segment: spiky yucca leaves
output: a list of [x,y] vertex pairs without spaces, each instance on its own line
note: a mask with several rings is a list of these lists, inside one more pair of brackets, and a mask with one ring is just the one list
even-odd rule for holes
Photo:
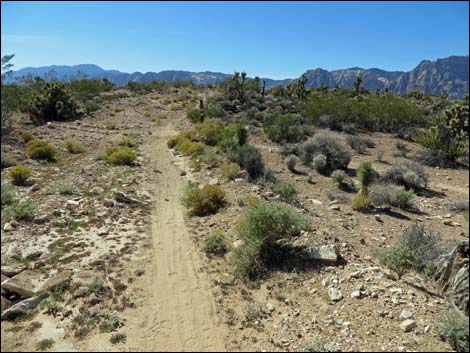
[[352,208],[356,210],[364,210],[369,208],[372,199],[369,192],[369,188],[377,178],[378,174],[374,168],[372,162],[363,162],[359,167],[357,171],[357,183],[360,190],[358,194],[352,199]]

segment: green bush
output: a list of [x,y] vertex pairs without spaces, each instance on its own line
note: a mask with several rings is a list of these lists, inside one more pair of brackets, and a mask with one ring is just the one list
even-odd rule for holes
[[20,135],[22,140],[26,143],[30,142],[30,141],[34,140],[34,135],[29,131],[23,131]]
[[384,205],[388,205],[398,207],[402,209],[409,209],[413,207],[411,202],[415,195],[414,191],[412,189],[407,191],[403,186],[399,186],[391,184],[378,184],[373,187],[371,193],[372,199],[374,204],[379,206]]
[[347,142],[351,148],[360,154],[364,154],[366,152],[368,144],[367,143],[366,139],[363,138],[359,136],[353,136],[349,135],[348,137],[347,135]]
[[469,352],[469,343],[470,339],[469,332],[469,318],[458,312],[449,312],[438,319],[437,325],[436,329],[440,336],[446,340],[457,352]]
[[320,133],[305,142],[300,147],[300,157],[303,163],[307,165],[311,163],[314,157],[321,154],[326,157],[326,164],[321,170],[321,172],[327,173],[337,169],[346,169],[351,159],[351,152],[343,146],[337,139],[329,135]]
[[2,184],[1,187],[1,206],[10,205],[15,201],[15,194],[12,186],[8,184]]
[[125,138],[117,141],[117,145],[124,147],[133,148],[137,146],[137,143],[134,141],[128,138]]
[[181,143],[187,140],[191,141],[195,141],[197,137],[197,133],[196,130],[188,130],[180,132],[177,136],[168,140],[167,145],[170,148],[178,148]]
[[204,115],[204,113],[199,109],[193,109],[187,111],[187,117],[191,122],[196,123],[201,121],[201,117],[205,116]]
[[3,211],[2,217],[4,216],[6,220],[14,219],[18,221],[31,221],[35,217],[36,213],[36,207],[31,201],[27,200],[21,200],[17,203],[14,203],[4,208],[4,213]]
[[135,164],[135,161],[137,157],[137,153],[134,151],[126,149],[114,148],[108,148],[105,153],[106,153],[105,159],[109,164],[118,165],[126,165],[131,166]]
[[81,116],[76,103],[69,92],[66,89],[66,84],[57,81],[44,84],[39,91],[35,93],[29,112],[33,122],[40,124],[50,121],[59,121],[76,120]]
[[199,216],[203,216],[213,214],[226,205],[227,201],[226,202],[225,192],[217,185],[206,185],[200,190],[195,184],[190,182],[185,189],[182,199],[183,205],[190,209],[192,214]]
[[248,172],[249,177],[253,180],[263,176],[265,167],[261,154],[255,146],[246,144],[239,148],[237,161],[240,166]]
[[203,250],[207,253],[213,254],[218,256],[222,255],[227,251],[227,247],[226,242],[224,235],[220,232],[213,233],[215,234],[210,235],[204,239],[203,244]]
[[114,315],[113,315],[99,325],[100,332],[103,333],[109,333],[115,331],[120,327],[122,326],[122,321],[118,316]]
[[303,115],[309,117],[314,124],[317,124],[322,116],[334,117],[337,128],[341,129],[344,124],[353,124],[364,129],[371,131],[396,132],[403,128],[410,127],[423,127],[428,124],[428,120],[425,115],[423,110],[414,103],[405,98],[389,93],[382,94],[378,96],[374,95],[369,95],[360,99],[353,97],[349,94],[337,93],[331,91],[325,94],[315,95],[309,95],[306,101],[301,107]]
[[70,140],[66,140],[64,143],[64,147],[69,153],[76,154],[83,153],[85,150],[84,146],[78,142]]
[[200,142],[195,142],[187,140],[184,140],[178,145],[177,150],[185,155],[194,157],[203,154],[206,148],[206,145]]
[[326,340],[322,337],[318,337],[306,343],[299,348],[299,352],[329,352],[331,351],[328,347]]
[[29,167],[23,166],[14,166],[16,167],[12,167],[9,171],[9,175],[12,179],[12,184],[20,186],[24,186],[28,184],[30,179],[32,175],[32,171]]
[[360,211],[365,210],[367,210],[371,204],[372,200],[371,196],[367,194],[361,193],[359,193],[353,197],[351,201],[351,205],[352,209]]
[[272,251],[276,244],[276,241],[283,238],[299,235],[301,230],[305,230],[309,228],[309,220],[303,215],[291,208],[283,205],[260,202],[258,202],[252,206],[247,208],[241,220],[237,226],[237,232],[244,241],[244,245],[236,249],[237,267],[240,274],[246,276],[250,276],[254,275],[260,271],[272,257]]
[[45,141],[41,141],[33,140],[28,143],[26,152],[29,157],[33,159],[41,160],[45,160],[49,162],[57,161],[57,151],[55,147],[51,144]]
[[112,344],[116,344],[121,343],[126,341],[126,335],[121,333],[116,333],[111,336],[110,341]]
[[397,164],[390,167],[385,173],[383,177],[383,181],[387,183],[392,183],[398,185],[402,185],[407,188],[418,189],[427,187],[429,177],[423,167],[417,163],[405,163],[401,164]]
[[38,351],[44,351],[49,349],[52,348],[55,343],[56,342],[52,339],[43,339],[38,342],[36,347]]
[[297,191],[295,187],[295,185],[288,183],[279,183],[272,186],[271,190],[275,193],[280,195],[282,199],[288,201],[288,200],[292,200],[297,195]]
[[431,269],[432,263],[439,255],[442,251],[442,247],[440,244],[440,236],[436,234],[422,225],[415,224],[407,228],[397,244],[391,248],[377,252],[377,256],[381,263],[387,267],[395,271],[400,277],[412,270],[419,272],[426,272]]
[[302,141],[304,137],[305,133],[303,126],[304,122],[300,115],[292,114],[287,114],[283,115],[279,115],[272,121],[268,121],[265,125],[265,129],[268,135],[271,140],[278,143],[285,142],[292,143]]
[[3,169],[11,167],[17,164],[17,162],[15,158],[9,154],[1,152],[1,167],[2,171]]
[[221,139],[224,128],[223,124],[219,120],[213,119],[207,119],[202,123],[197,125],[196,129],[198,133],[198,135],[205,144],[212,146],[216,145]]
[[226,162],[221,165],[222,175],[223,178],[228,180],[233,179],[237,176],[240,170],[240,166],[236,163],[232,162]]

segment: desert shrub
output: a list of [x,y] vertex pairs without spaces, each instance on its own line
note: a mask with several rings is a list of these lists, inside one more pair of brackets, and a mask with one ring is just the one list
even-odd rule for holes
[[223,151],[234,154],[238,153],[238,149],[242,146],[246,144],[248,137],[248,127],[246,122],[242,121],[236,124],[232,124],[225,126],[220,136],[220,141],[219,139],[218,145]]
[[122,321],[118,316],[114,315],[113,315],[99,325],[100,332],[103,333],[107,333],[115,331],[121,326],[122,326]]
[[21,139],[26,143],[30,142],[30,141],[34,140],[34,135],[29,131],[23,131],[20,135]]
[[406,143],[405,143],[401,141],[397,141],[395,145],[396,149],[399,151],[398,155],[406,158],[407,157],[410,150]]
[[342,170],[335,170],[331,175],[331,177],[339,184],[337,185],[342,185],[345,180],[347,176],[347,174]]
[[321,154],[326,157],[326,166],[320,170],[326,173],[338,169],[346,169],[351,159],[351,152],[343,146],[338,140],[331,136],[326,134],[321,134],[319,133],[302,144],[300,148],[300,157],[303,163],[307,165],[311,163],[314,157]]
[[272,186],[271,189],[273,192],[280,195],[282,199],[288,201],[288,200],[292,200],[297,195],[297,191],[295,187],[295,185],[288,183],[279,183]]
[[232,162],[226,162],[221,165],[222,175],[223,178],[228,180],[233,179],[237,176],[240,170],[240,166],[236,163]]
[[206,185],[201,189],[200,189],[192,183],[188,183],[183,195],[182,200],[183,205],[190,209],[191,213],[198,216],[203,216],[213,214],[226,205],[227,201],[226,202],[225,192],[217,185]]
[[187,117],[191,122],[196,123],[200,121],[201,120],[201,116],[203,116],[203,111],[202,113],[200,109],[192,109],[187,111]]
[[293,143],[298,142],[303,140],[305,134],[304,129],[302,125],[304,122],[300,115],[292,114],[287,114],[283,115],[279,115],[272,121],[266,121],[265,129],[269,138],[273,141],[279,143],[284,142]]
[[54,82],[46,83],[35,93],[29,112],[33,122],[41,124],[48,121],[61,121],[74,120],[80,118],[81,114],[78,110],[78,107],[75,101],[71,95],[66,89],[64,83],[56,81]]
[[329,352],[331,351],[327,344],[326,340],[322,337],[318,337],[314,339],[308,342],[307,342],[300,347],[299,352]]
[[57,151],[55,147],[51,144],[46,141],[41,141],[33,140],[28,143],[26,152],[29,157],[33,159],[41,160],[45,160],[51,162],[58,160],[57,159]]
[[194,141],[196,140],[197,134],[196,130],[188,130],[180,132],[177,136],[168,140],[167,145],[170,148],[177,148],[184,140]]
[[117,145],[124,147],[133,148],[137,146],[137,143],[131,139],[127,138],[124,138],[117,141]]
[[206,119],[202,124],[198,124],[196,128],[198,135],[205,144],[212,146],[216,145],[220,141],[224,128],[223,124],[219,120],[213,119]]
[[29,167],[23,166],[14,166],[16,167],[12,167],[9,171],[9,175],[12,179],[12,183],[15,185],[22,186],[27,185],[32,175],[32,171]]
[[70,140],[66,140],[64,143],[64,147],[69,153],[76,154],[83,153],[85,150],[84,146],[80,143],[75,141]]
[[13,203],[15,199],[15,194],[12,186],[8,184],[2,184],[1,187],[1,206],[9,205]]
[[134,151],[126,149],[122,149],[114,147],[105,149],[105,159],[109,164],[118,165],[126,165],[130,166],[134,165],[135,161],[137,157],[137,153]]
[[393,183],[397,185],[402,185],[408,188],[418,189],[427,187],[429,176],[421,165],[417,163],[404,163],[402,164],[396,164],[390,167],[385,173],[383,180],[388,183]]
[[187,140],[183,140],[178,146],[177,150],[185,155],[194,157],[198,156],[204,153],[206,147],[203,143],[199,142],[194,142]]
[[223,159],[223,157],[212,148],[208,147],[210,148],[206,148],[200,157],[201,162],[205,164],[210,168],[213,168],[218,166]]
[[468,198],[466,199],[461,199],[455,200],[450,203],[448,207],[449,210],[454,211],[462,212],[469,211],[469,200]]
[[15,158],[9,154],[7,153],[2,152],[1,155],[1,167],[2,171],[3,169],[11,167],[17,164],[17,162]]
[[262,318],[264,315],[263,306],[259,303],[250,303],[246,306],[245,311],[245,320],[250,323]]
[[256,147],[251,145],[245,144],[239,148],[238,153],[238,162],[242,169],[247,170],[248,174],[251,179],[256,179],[264,175],[265,166],[260,152]]
[[312,163],[312,167],[317,171],[320,173],[322,173],[326,171],[327,163],[327,158],[326,156],[322,154],[319,154],[314,157],[313,158]]
[[404,127],[422,127],[427,125],[428,121],[422,109],[407,99],[391,93],[382,94],[378,96],[374,95],[369,95],[361,99],[340,93],[328,92],[327,94],[315,95],[309,95],[305,103],[300,107],[303,115],[309,118],[312,123],[316,124],[320,123],[321,118],[325,116],[329,117],[326,126],[332,129],[340,130],[344,124],[352,124],[367,130],[372,131],[395,132]]
[[350,203],[351,201],[350,197],[349,196],[346,192],[340,191],[337,189],[330,189],[332,190],[328,190],[327,195],[328,199],[332,201],[337,201],[341,203]]
[[14,219],[18,221],[31,221],[35,217],[36,213],[36,206],[29,200],[25,199],[18,202],[19,203],[14,203],[6,207],[3,212],[2,217],[4,216],[6,220]]
[[38,342],[36,347],[38,351],[44,351],[49,349],[52,348],[55,343],[56,342],[52,339],[43,339]]
[[364,210],[368,209],[371,204],[372,200],[371,196],[367,194],[359,193],[353,197],[351,201],[351,205],[352,209],[357,210]]
[[398,207],[404,209],[408,209],[412,208],[411,202],[415,194],[413,190],[406,190],[403,186],[399,186],[392,184],[377,184],[372,188],[371,193],[372,199],[374,204],[379,206],[386,205]]
[[110,337],[110,341],[112,344],[116,344],[121,343],[126,341],[126,335],[121,333],[115,333]]
[[262,269],[272,257],[272,251],[277,240],[298,235],[301,230],[305,230],[309,228],[309,220],[303,215],[287,206],[262,202],[257,202],[256,204],[246,209],[244,214],[241,220],[237,226],[237,232],[246,244],[236,249],[237,268],[240,274],[246,276],[254,275]]
[[469,322],[468,318],[460,313],[455,311],[456,312],[450,312],[440,317],[438,320],[436,329],[440,336],[446,340],[457,352],[469,352],[469,343],[470,339],[469,330]]
[[397,244],[390,248],[378,252],[377,257],[383,265],[395,271],[400,277],[412,270],[419,272],[425,272],[430,269],[432,265],[432,261],[436,259],[442,250],[440,243],[440,236],[436,234],[422,225],[414,224],[406,229]]
[[285,160],[286,165],[289,170],[291,171],[295,171],[296,164],[298,163],[299,159],[296,155],[290,154],[292,155],[287,156]]
[[84,105],[85,111],[88,115],[98,110],[99,108],[99,104],[97,100],[95,99],[90,99],[92,100],[87,100]]
[[358,153],[363,155],[366,151],[367,147],[367,140],[359,136],[348,135],[346,140],[350,147]]
[[216,233],[210,235],[204,239],[203,244],[203,250],[207,253],[213,254],[218,256],[222,255],[227,251],[227,247],[226,242],[224,235],[220,232],[214,232]]
[[383,157],[385,153],[383,150],[378,150],[376,153],[376,159],[374,159],[378,162],[383,162]]

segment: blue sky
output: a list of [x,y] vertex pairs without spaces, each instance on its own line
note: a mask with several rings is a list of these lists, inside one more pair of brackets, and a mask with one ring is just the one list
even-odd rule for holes
[[453,55],[469,55],[469,2],[210,2],[15,2],[1,1],[1,55],[12,53],[16,55],[13,61],[15,70],[26,66],[69,65],[92,63],[107,69],[115,69],[126,72],[142,72],[172,69],[196,71],[218,71],[227,73],[244,70],[251,76],[278,78],[297,77],[308,69],[319,67],[330,70],[358,66],[366,68],[377,67],[388,70],[410,70],[423,59],[433,60]]

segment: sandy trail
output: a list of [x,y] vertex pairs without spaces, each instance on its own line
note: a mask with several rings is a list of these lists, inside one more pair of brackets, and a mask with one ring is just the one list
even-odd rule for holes
[[148,285],[141,294],[142,301],[133,316],[127,323],[128,348],[133,351],[224,351],[225,332],[217,323],[214,301],[209,286],[209,280],[201,270],[202,262],[195,245],[192,241],[184,221],[184,211],[179,201],[185,182],[178,170],[171,162],[171,156],[165,142],[177,133],[172,128],[160,126],[154,133],[155,139],[151,148],[152,167],[159,171],[155,185],[155,204],[152,215],[152,241],[151,260],[144,278]]

